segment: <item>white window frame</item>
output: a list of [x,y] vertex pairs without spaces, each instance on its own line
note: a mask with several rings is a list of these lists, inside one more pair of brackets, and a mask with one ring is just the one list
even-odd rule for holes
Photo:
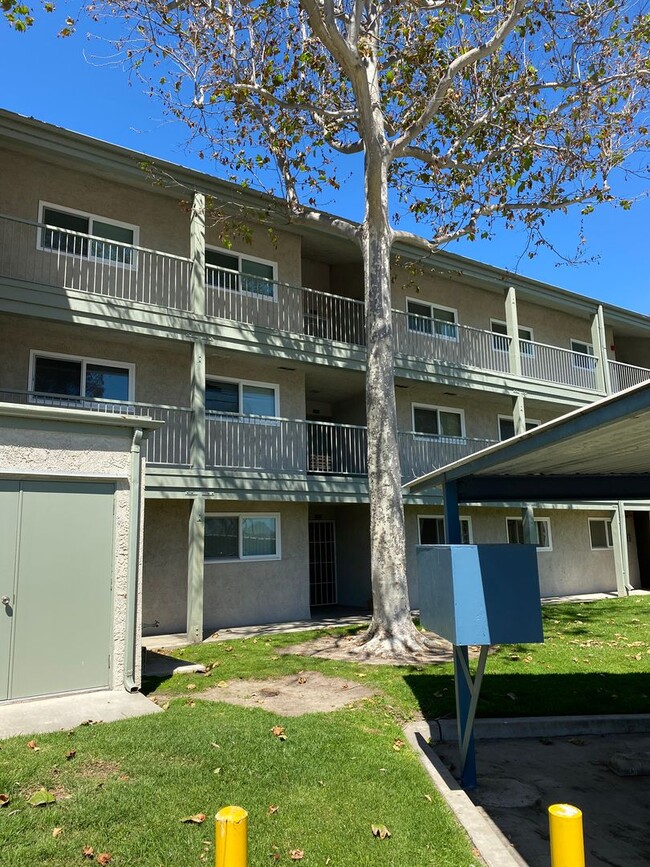
[[[445,532],[444,537],[446,537],[446,528],[444,516],[427,514],[418,514],[417,517],[418,539],[418,545],[425,547],[433,547],[421,541],[421,532],[420,519],[431,520],[433,519],[442,521]],[[468,542],[463,544],[473,544],[473,530],[471,517],[462,515],[459,518],[461,525],[464,521],[467,525],[468,533]]]
[[[514,423],[513,417],[511,415],[503,414],[497,414],[497,436],[500,442],[504,442],[510,438],[501,439],[501,432],[500,423],[502,420],[507,421]],[[528,425],[532,425],[531,430],[541,425],[541,421],[536,419],[526,419],[526,424],[527,428],[526,432],[528,432]]]
[[[277,303],[278,299],[277,287],[278,277],[278,267],[277,262],[239,252],[231,249],[223,248],[211,245],[206,245],[206,251],[211,251],[238,259],[238,269],[236,272],[229,269],[223,268],[221,270],[237,275],[241,282],[242,272],[241,267],[242,259],[272,267],[273,277],[272,276],[273,291],[273,295],[264,295],[257,293],[248,291],[241,288],[237,290],[229,289],[225,289],[225,291],[235,292],[237,294],[248,297]],[[206,267],[209,268],[215,267],[206,263]],[[206,285],[207,289],[214,288]]]
[[[249,562],[277,561],[282,559],[281,544],[281,514],[277,512],[250,512],[207,512],[205,516],[206,523],[212,518],[238,518],[238,540],[239,556],[235,558],[204,558],[204,564],[219,564]],[[243,543],[242,520],[248,518],[275,518],[275,527],[276,555],[243,555]]]
[[[407,319],[407,329],[414,333],[427,333],[418,331],[409,327],[408,316],[417,316],[420,314],[409,312],[408,306],[409,302],[425,307],[429,307],[430,313],[429,318],[432,324],[432,333],[428,336],[435,337],[453,342],[459,342],[458,331],[459,325],[457,309],[436,303],[421,299],[407,296],[405,300],[405,304]],[[453,323],[448,323],[443,320],[436,320],[433,314],[434,309],[452,313],[454,317]],[[436,332],[435,325],[436,321],[446,325],[453,326],[454,332],[453,336]]]
[[[34,391],[36,358],[51,358],[81,363],[81,385],[85,390],[86,368],[88,364],[104,365],[108,367],[124,368],[128,370],[128,402],[134,402],[136,364],[110,359],[104,359],[38,350],[30,350],[28,380],[30,393]],[[69,395],[64,396],[72,401],[76,398],[95,401],[99,403],[121,403],[121,401],[110,398],[89,398],[82,394],[77,396]]]
[[[44,209],[49,208],[62,212],[89,219],[89,237],[126,247],[133,248],[132,261],[128,263],[110,260],[100,256],[93,256],[89,249],[88,257],[65,251],[57,250],[41,245],[41,229],[37,233],[37,250],[48,253],[76,258],[111,265],[129,270],[137,270],[139,238],[139,226],[81,210],[64,206],[51,202],[39,201],[38,222],[45,226],[43,215]],[[92,233],[92,220],[97,220],[104,223],[133,231],[133,241],[132,245],[100,238]]]
[[[596,358],[594,352],[594,345],[588,341],[571,338],[570,343],[571,352],[573,353],[572,360],[574,368],[593,371],[596,365]],[[578,344],[582,347],[586,347],[588,351],[585,353],[580,349],[576,348],[575,344]]]
[[[591,551],[612,551],[614,547],[612,520],[610,519],[595,517],[590,517],[588,520],[588,527],[590,547]],[[605,537],[607,542],[606,546],[594,546],[591,530],[591,525],[594,523],[603,523],[606,525],[605,530]],[[612,541],[610,545],[609,542],[610,536]]]
[[[466,439],[465,426],[465,413],[463,409],[455,407],[450,407],[435,405],[429,405],[421,403],[411,403],[411,420],[412,430],[415,436],[421,437],[447,439]],[[453,413],[460,416],[461,424],[461,435],[458,437],[451,435],[442,433],[436,434],[430,434],[415,430],[415,409],[422,409],[439,412],[439,411]],[[440,429],[440,420],[438,416],[438,425]]]
[[[553,543],[552,539],[550,518],[546,517],[535,517],[534,520],[536,525],[542,523],[546,524],[546,532],[549,545],[545,547],[540,546],[536,546],[536,550],[539,552],[553,552]],[[523,522],[523,518],[514,516],[508,516],[505,518],[506,534],[506,542],[509,543],[508,521],[512,521]]]
[[[519,342],[520,353],[528,358],[534,357],[534,346],[530,344],[534,343],[534,334],[533,329],[527,326],[519,324],[518,328],[520,333],[523,330],[530,333],[530,338],[522,338],[519,333]],[[507,321],[491,318],[490,321],[490,332],[499,337],[509,338],[507,331]],[[493,341],[493,350],[499,352],[508,352],[508,347],[504,348],[500,345],[500,341]],[[493,325],[498,325],[503,326],[506,330],[505,334],[493,331]],[[524,348],[521,347],[522,340],[524,343]]]
[[[247,380],[219,376],[217,375],[206,375],[206,385],[210,382],[223,382],[235,384],[239,386],[238,390],[240,411],[234,414],[241,417],[253,419],[279,419],[280,393],[280,386],[276,383]],[[240,409],[243,407],[243,386],[248,386],[267,388],[272,389],[274,393],[275,413],[273,416],[258,416],[245,413]],[[231,415],[230,413],[222,412],[215,410],[207,410],[208,413]]]

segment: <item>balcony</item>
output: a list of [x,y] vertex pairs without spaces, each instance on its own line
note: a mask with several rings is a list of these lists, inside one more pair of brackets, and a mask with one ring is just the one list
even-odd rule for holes
[[[253,470],[269,474],[287,474],[302,477],[365,477],[367,473],[367,431],[365,427],[313,421],[209,412],[206,418],[205,438],[206,470]],[[0,401],[56,408],[145,416],[166,422],[163,427],[151,434],[145,445],[146,462],[152,466],[172,466],[190,471],[189,449],[192,411],[188,408],[136,402],[123,402],[11,390],[0,390]],[[492,444],[493,440],[428,436],[411,432],[400,432],[398,436],[403,480],[408,481],[436,468],[471,454]]]
[[[137,246],[128,245],[27,220],[0,216],[0,276],[87,294],[94,300],[113,300],[152,307],[162,312],[192,312],[190,286],[193,264],[190,259]],[[593,356],[532,341],[520,340],[516,362],[511,351],[511,338],[494,332],[393,310],[395,351],[398,363],[409,368],[414,363],[434,364],[440,370],[488,373],[594,392],[599,388],[599,360]],[[206,317],[249,325],[273,333],[333,343],[356,350],[365,347],[365,315],[363,301],[308,289],[208,265],[205,270]],[[649,370],[612,361],[608,362],[613,392],[650,378]]]

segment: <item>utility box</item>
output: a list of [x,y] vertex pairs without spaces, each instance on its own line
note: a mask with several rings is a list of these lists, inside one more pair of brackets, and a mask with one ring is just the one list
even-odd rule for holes
[[419,590],[420,620],[424,627],[457,645],[483,645],[513,643],[542,643],[543,639],[537,553],[534,545],[483,544],[479,545],[451,545],[417,546],[417,566]]

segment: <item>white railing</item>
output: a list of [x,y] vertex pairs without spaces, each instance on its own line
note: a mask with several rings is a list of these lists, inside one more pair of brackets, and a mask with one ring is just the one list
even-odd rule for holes
[[429,318],[393,309],[393,316],[396,354],[419,358],[429,362],[436,362],[457,366],[468,366],[484,370],[503,372],[509,372],[509,353],[510,337],[462,325],[433,320]]
[[399,442],[402,476],[405,482],[426,474],[438,468],[461,459],[494,444],[496,440],[437,436],[429,436],[412,432],[403,432],[399,435]]
[[85,292],[104,299],[116,299],[185,311],[189,311],[189,289],[192,264],[189,259],[136,246],[124,244],[27,220],[0,216],[0,275],[45,285]]
[[593,390],[597,388],[596,372],[598,361],[594,356],[526,340],[520,340],[520,352],[522,375],[528,378],[557,383],[585,389]]
[[623,363],[610,360],[609,365],[611,383],[613,392],[617,392],[638,384],[650,379],[650,370],[643,368]]
[[145,443],[145,453],[148,463],[155,464],[182,466],[189,466],[189,446],[191,409],[187,408],[137,402],[121,401],[44,393],[40,392],[0,389],[0,402],[57,408],[91,411],[111,414],[141,416],[163,421],[164,425],[160,429],[150,432]]
[[206,271],[207,314],[214,317],[246,323],[259,327],[361,346],[365,345],[365,316],[363,302],[353,299],[287,284],[208,265]]

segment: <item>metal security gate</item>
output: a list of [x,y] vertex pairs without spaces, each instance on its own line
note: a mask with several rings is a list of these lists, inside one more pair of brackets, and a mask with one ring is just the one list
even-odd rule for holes
[[0,480],[0,700],[22,698],[109,686],[112,631],[113,508],[115,486],[109,483]]
[[337,602],[336,580],[336,554],[335,525],[334,521],[309,521],[309,555],[310,577],[310,606],[331,605]]

